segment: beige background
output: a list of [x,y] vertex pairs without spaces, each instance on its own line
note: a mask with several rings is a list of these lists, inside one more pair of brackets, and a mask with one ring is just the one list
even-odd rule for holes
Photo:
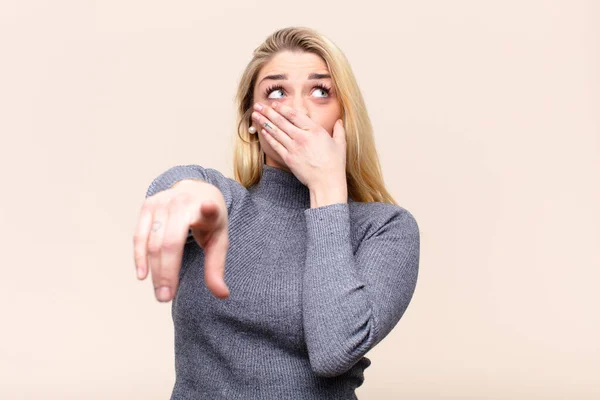
[[367,356],[374,361],[358,394],[360,399],[600,399],[600,297],[598,293],[600,223],[600,3],[596,1],[281,2],[119,1],[7,1],[0,2],[0,182],[1,303],[0,399],[168,399],[174,382],[172,306],[155,301],[150,280],[138,282],[134,273],[133,232],[148,184],[161,172],[176,164],[195,163],[219,169],[231,178],[234,98],[237,81],[254,48],[271,32],[288,25],[309,25],[331,38],[348,55],[370,111],[387,185],[400,204],[414,214],[422,231],[419,281],[411,305],[395,330]]

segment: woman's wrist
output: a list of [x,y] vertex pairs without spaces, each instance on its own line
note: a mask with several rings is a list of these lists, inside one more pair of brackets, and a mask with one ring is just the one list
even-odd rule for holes
[[336,185],[338,186],[319,187],[310,189],[310,200],[311,208],[321,207],[333,204],[346,203],[348,202],[348,198],[347,185]]

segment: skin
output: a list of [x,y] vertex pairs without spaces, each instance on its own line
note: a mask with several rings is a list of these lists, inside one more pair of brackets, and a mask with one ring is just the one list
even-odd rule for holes
[[[329,74],[325,61],[316,54],[299,51],[283,51],[278,53],[259,71],[253,93],[256,102],[254,106],[253,123],[259,135],[260,144],[264,151],[266,164],[292,173],[311,190],[311,207],[317,207],[335,203],[345,203],[347,199],[345,168],[346,158],[345,133],[341,119],[341,105],[334,88],[332,77],[309,77],[312,73]],[[286,74],[288,79],[263,79],[268,76]],[[329,93],[325,90],[315,86],[319,82],[330,88]],[[283,89],[272,89],[267,93],[265,92],[275,84],[281,85]]]
[[[286,51],[277,54],[259,71],[257,85],[253,88],[255,100],[253,122],[259,133],[260,144],[265,152],[266,164],[292,173],[310,189],[312,208],[347,202],[345,131],[341,119],[341,107],[333,87],[331,78],[308,79],[311,73],[328,74],[327,66],[321,58],[311,53]],[[205,182],[186,178],[169,189],[158,193],[146,199],[142,207],[134,236],[134,254],[138,278],[143,281],[151,270],[156,299],[163,302],[169,301],[175,296],[185,241],[190,228],[196,241],[205,250],[205,282],[210,291],[218,298],[223,299],[229,297],[229,290],[224,280],[225,260],[229,244],[227,209],[222,195],[218,188]],[[275,81],[262,78],[274,74],[286,74],[288,79]],[[284,90],[275,90],[265,95],[265,90],[274,83],[282,85]],[[314,87],[320,81],[331,89],[329,93]]]
[[229,244],[227,208],[221,192],[216,186],[200,180],[185,179],[178,182],[170,188],[147,198],[142,206],[134,237],[134,256],[138,280],[144,280],[151,271],[156,300],[163,302],[169,301],[174,297],[178,287],[178,278],[188,229],[190,228],[197,244],[205,250],[205,280],[207,288],[218,298],[223,299],[229,297],[229,290],[224,280],[225,260]]

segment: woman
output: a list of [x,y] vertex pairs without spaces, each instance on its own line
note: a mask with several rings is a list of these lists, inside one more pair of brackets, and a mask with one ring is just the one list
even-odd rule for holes
[[363,371],[372,363],[365,355],[395,327],[411,300],[417,281],[420,243],[418,225],[410,212],[396,204],[384,186],[370,123],[362,97],[345,56],[331,41],[309,28],[291,27],[273,33],[257,48],[240,81],[237,97],[238,131],[234,160],[235,180],[226,177],[217,170],[197,165],[177,165],[160,174],[149,186],[135,234],[135,256],[139,279],[145,279],[150,269],[158,300],[172,301],[172,314],[174,323],[176,380],[171,399],[356,399],[355,391],[364,381]]

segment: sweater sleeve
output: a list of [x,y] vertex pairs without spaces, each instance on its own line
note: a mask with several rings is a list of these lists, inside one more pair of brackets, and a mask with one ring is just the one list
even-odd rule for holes
[[[182,180],[189,179],[201,180],[209,183],[217,187],[222,193],[228,212],[228,216],[231,216],[232,211],[239,202],[239,200],[247,189],[242,185],[233,179],[227,177],[217,170],[192,164],[193,165],[177,165],[168,169],[153,179],[146,191],[146,198],[154,195],[162,191],[169,189],[176,183]],[[193,237],[190,230],[188,230],[188,236],[186,242],[192,241]]]
[[403,208],[397,206],[391,216],[386,207],[374,208],[373,223],[376,227],[368,231],[354,255],[352,243],[349,206],[346,202],[304,210],[307,227],[307,246],[306,261],[303,279],[303,322],[306,342],[312,369],[319,376],[332,377],[345,373],[388,334],[400,320],[412,297],[417,281],[420,247],[419,228],[412,214]]

